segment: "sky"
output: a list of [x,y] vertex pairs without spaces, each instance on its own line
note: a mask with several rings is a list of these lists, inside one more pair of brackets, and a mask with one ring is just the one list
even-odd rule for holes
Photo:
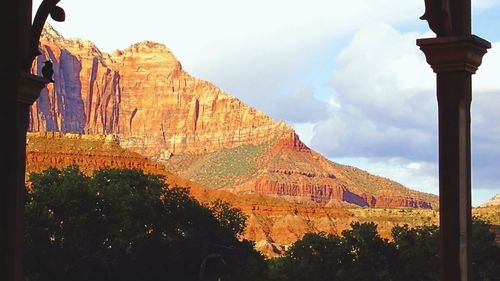
[[[283,120],[297,131],[303,142],[335,162],[355,166],[402,183],[411,188],[430,193],[438,194],[437,145],[437,103],[435,95],[435,75],[425,61],[425,57],[415,44],[417,38],[435,37],[425,22],[418,19],[424,12],[424,0],[210,0],[140,0],[140,5],[131,0],[81,1],[64,0],[59,3],[66,11],[66,23],[49,22],[66,37],[77,37],[92,40],[103,52],[123,49],[136,42],[150,40],[164,43],[178,58],[186,71],[197,78],[210,81],[225,91],[278,120]],[[500,24],[500,0],[473,0],[473,33],[492,42],[493,47],[484,57],[483,64],[473,78],[472,129],[472,180],[473,206],[478,205],[500,192]],[[34,0],[34,7],[38,6],[41,0]]]

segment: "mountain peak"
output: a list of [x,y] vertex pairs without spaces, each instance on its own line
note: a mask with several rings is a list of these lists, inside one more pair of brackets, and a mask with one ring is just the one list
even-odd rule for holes
[[[423,195],[390,181],[342,168],[307,147],[290,127],[249,106],[208,82],[197,80],[184,71],[173,54],[165,45],[150,41],[139,42],[122,51],[115,52],[111,55],[98,51],[90,41],[53,37],[59,34],[47,28],[49,39],[42,40],[40,62],[50,57],[53,62],[55,83],[42,93],[41,100],[31,107],[30,131],[51,131],[74,132],[85,134],[113,134],[117,136],[122,147],[159,161],[181,176],[212,188],[221,188],[240,193],[256,193],[285,198],[293,201],[319,204],[373,206],[416,207],[426,208],[437,206],[437,198]],[[36,64],[33,71],[40,71],[41,64]]]
[[151,41],[145,40],[147,41],[138,42],[132,45],[125,50],[140,51],[154,51],[164,53],[168,53],[172,54],[172,53],[169,48],[168,48],[163,44],[157,42]]
[[149,41],[143,41],[134,44],[122,51],[122,55],[134,61],[138,63],[136,66],[142,69],[150,68],[154,68],[158,71],[163,71],[167,73],[174,71],[178,74],[180,74],[182,67],[180,63],[173,53],[163,44],[157,42]]
[[481,205],[481,207],[487,207],[496,206],[500,206],[500,194],[498,194],[496,195]]
[[46,22],[42,31],[42,37],[54,38],[55,39],[59,38],[60,39],[64,39],[64,37],[50,25],[51,24],[47,22],[47,24]]

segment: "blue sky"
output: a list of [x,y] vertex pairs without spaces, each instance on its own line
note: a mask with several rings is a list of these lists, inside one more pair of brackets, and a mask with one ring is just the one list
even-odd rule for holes
[[[435,95],[435,77],[415,43],[415,39],[432,36],[425,22],[417,20],[424,10],[423,0],[307,0],[210,0],[186,0],[180,1],[158,0],[142,0],[140,5],[128,0],[84,1],[63,0],[60,5],[66,9],[67,22],[51,24],[66,37],[78,37],[91,40],[103,51],[125,48],[138,41],[151,40],[163,43],[171,49],[189,73],[198,78],[210,81],[236,97],[279,120],[283,120],[295,128],[304,142],[334,161],[355,166],[398,181],[412,188],[437,194],[437,107]],[[494,47],[485,57],[483,65],[475,76],[472,112],[473,190],[473,204],[477,205],[500,192],[500,84],[498,79],[500,72],[500,0],[473,0],[473,25],[474,33],[492,42]],[[35,7],[41,0],[34,0]]]

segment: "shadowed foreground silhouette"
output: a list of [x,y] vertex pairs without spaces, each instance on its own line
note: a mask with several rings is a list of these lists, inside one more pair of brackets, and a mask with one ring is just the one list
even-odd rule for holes
[[38,174],[30,174],[31,189],[26,206],[26,251],[25,260],[27,280],[52,281],[75,280],[79,281],[136,280],[260,280],[265,271],[263,257],[255,250],[250,242],[238,240],[245,226],[246,217],[238,210],[219,200],[204,206],[189,196],[186,189],[166,187],[161,176],[147,175],[140,171],[109,169],[95,172],[92,177],[85,176],[76,166],[60,170],[52,168]]
[[[31,186],[26,207],[26,272],[28,281],[61,281],[65,280],[86,281],[119,281],[193,280],[236,281],[240,280],[299,281],[305,280],[316,281],[338,280],[343,281],[439,280],[439,231],[437,226],[427,226],[412,228],[406,226],[395,226],[392,231],[392,242],[379,236],[376,223],[353,223],[350,230],[343,231],[341,237],[327,234],[308,234],[291,246],[283,257],[267,260],[253,249],[253,244],[248,241],[240,241],[247,219],[240,211],[221,201],[215,201],[205,206],[189,196],[186,189],[167,187],[161,176],[149,175],[137,170],[108,169],[96,171],[91,177],[85,175],[75,166],[60,170],[52,168],[38,174],[34,173],[29,176]],[[490,224],[475,218],[473,226],[473,280],[496,281],[500,275],[500,248],[495,242],[495,234],[490,231]]]

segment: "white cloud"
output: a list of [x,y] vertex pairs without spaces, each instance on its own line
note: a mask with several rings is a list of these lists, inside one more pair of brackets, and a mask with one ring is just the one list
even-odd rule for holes
[[356,33],[350,43],[337,57],[337,68],[333,76],[332,84],[336,91],[341,94],[336,98],[342,104],[351,104],[364,110],[363,114],[370,114],[374,117],[383,116],[397,123],[404,121],[412,123],[420,123],[428,121],[414,119],[422,116],[421,112],[425,111],[427,116],[431,114],[428,100],[434,101],[433,96],[429,96],[425,92],[431,92],[434,86],[434,76],[421,53],[415,45],[416,38],[429,36],[421,34],[413,33],[402,34],[387,24],[377,23],[365,27]]
[[[139,6],[135,1],[102,0],[61,2],[67,13],[67,22],[60,24],[54,23],[55,27],[65,35],[90,39],[106,52],[118,48],[124,48],[133,43],[147,39],[165,43],[178,57],[186,70],[196,77],[213,82],[225,90],[258,108],[265,108],[263,96],[275,96],[292,94],[295,89],[307,86],[307,76],[332,63],[328,59],[334,57],[335,46],[343,44],[343,39],[362,26],[383,19],[391,24],[417,18],[423,11],[423,1],[373,0],[360,0],[343,1],[337,0],[256,0],[252,1],[218,0],[211,1],[197,0],[142,0]],[[34,0],[35,6],[42,0]]]
[[483,60],[483,64],[479,69],[477,74],[473,78],[473,100],[471,108],[471,116],[473,175],[473,179],[478,190],[494,190],[500,194],[500,175],[499,173],[500,163],[500,84],[498,78],[500,71],[500,66],[498,63],[500,60],[500,42],[492,43],[493,47],[486,55]]
[[[365,27],[355,34],[352,40],[339,54],[336,61],[336,67],[331,84],[335,89],[334,103],[341,106],[331,107],[331,119],[319,123],[315,129],[315,135],[312,140],[312,145],[331,156],[341,156],[358,157],[362,156],[385,157],[395,157],[412,154],[413,159],[434,160],[436,139],[435,135],[436,115],[436,100],[433,93],[434,77],[423,56],[415,45],[415,39],[424,35],[414,33],[402,34],[387,24],[377,23]],[[332,142],[327,136],[336,136]]]
[[[332,161],[357,167],[365,170],[375,175],[386,177],[401,183],[410,188],[424,192],[434,194],[439,194],[438,171],[437,162],[413,162],[407,159],[401,158],[378,158],[356,157],[342,157],[340,158],[333,158]],[[500,192],[497,183],[486,183],[482,182],[478,187],[477,183],[472,185],[472,206],[478,206]]]
[[[364,27],[354,35],[351,41],[338,55],[332,81],[336,95],[331,103],[329,120],[321,121],[314,126],[311,142],[312,147],[332,158],[366,169],[374,173],[388,177],[424,191],[436,193],[437,188],[436,171],[437,155],[437,104],[435,94],[435,77],[421,52],[415,45],[415,38],[430,36],[428,34],[402,33],[387,24],[379,23]],[[483,194],[491,195],[500,191],[500,176],[497,171],[500,166],[500,85],[495,77],[500,71],[500,52],[493,48],[485,58],[484,63],[474,80],[474,89],[472,111],[473,182],[476,204],[485,199]]]
[[[130,44],[145,38],[166,40],[176,45],[180,44],[184,47],[178,51],[204,50],[204,46],[222,44],[250,45],[263,46],[254,40],[272,39],[277,37],[282,40],[269,40],[269,45],[281,45],[300,37],[304,39],[316,36],[323,36],[327,33],[348,33],[365,23],[382,19],[393,22],[414,18],[423,8],[423,1],[375,0],[371,1],[359,0],[344,1],[336,0],[271,0],[238,1],[232,0],[186,0],[182,1],[164,0],[144,0],[139,4],[133,1],[106,0],[60,2],[67,12],[67,22],[58,26],[72,36],[91,37],[104,48],[110,50],[123,43]],[[38,6],[41,0],[34,0],[34,7]],[[109,40],[110,30],[116,38]],[[201,51],[202,56],[207,54]]]
[[294,91],[290,94],[285,96],[274,96],[269,99],[268,103],[263,105],[261,109],[266,112],[270,112],[275,116],[282,119],[288,123],[307,123],[316,122],[328,119],[328,107],[326,103],[317,99],[314,95],[314,89],[310,88],[302,88]]
[[311,146],[311,141],[314,134],[314,128],[316,124],[317,123],[311,123],[305,122],[307,123],[292,123],[292,127],[300,137],[301,141],[308,146]]
[[488,50],[488,51],[483,58],[482,64],[479,68],[476,75],[474,76],[473,85],[473,90],[481,92],[498,91],[500,90],[500,84],[498,79],[500,67],[499,68],[500,56],[500,42],[492,43],[492,48]]
[[[423,34],[398,32],[393,26],[404,25],[406,30],[428,30],[426,23],[417,19],[424,11],[424,1],[368,0],[256,0],[252,1],[234,0],[142,0],[139,6],[135,1],[102,0],[61,2],[67,13],[67,22],[53,25],[66,36],[90,39],[105,51],[126,47],[133,43],[147,39],[165,43],[178,57],[186,70],[196,77],[211,81],[225,90],[276,118],[291,121],[306,142],[328,156],[377,160],[367,167],[382,167],[379,172],[389,177],[394,176],[410,186],[430,186],[423,177],[410,176],[417,163],[436,163],[436,100],[434,90],[434,76],[414,42],[417,37],[432,37],[431,33]],[[489,182],[476,181],[478,187],[490,190],[499,186],[498,174],[494,169],[500,166],[498,149],[500,126],[499,105],[500,89],[497,77],[500,72],[500,46],[495,44],[474,80],[473,127],[474,176]],[[317,77],[323,77],[334,68],[332,83],[335,94],[324,103],[317,99],[313,90],[323,86]],[[485,11],[499,6],[500,0],[473,0],[475,11]],[[421,179],[425,184],[412,184]],[[42,1],[34,0],[34,7]],[[401,164],[401,172],[395,172]]]
[[474,10],[483,10],[492,8],[500,5],[500,0],[474,0],[476,1],[472,1],[472,6]]

